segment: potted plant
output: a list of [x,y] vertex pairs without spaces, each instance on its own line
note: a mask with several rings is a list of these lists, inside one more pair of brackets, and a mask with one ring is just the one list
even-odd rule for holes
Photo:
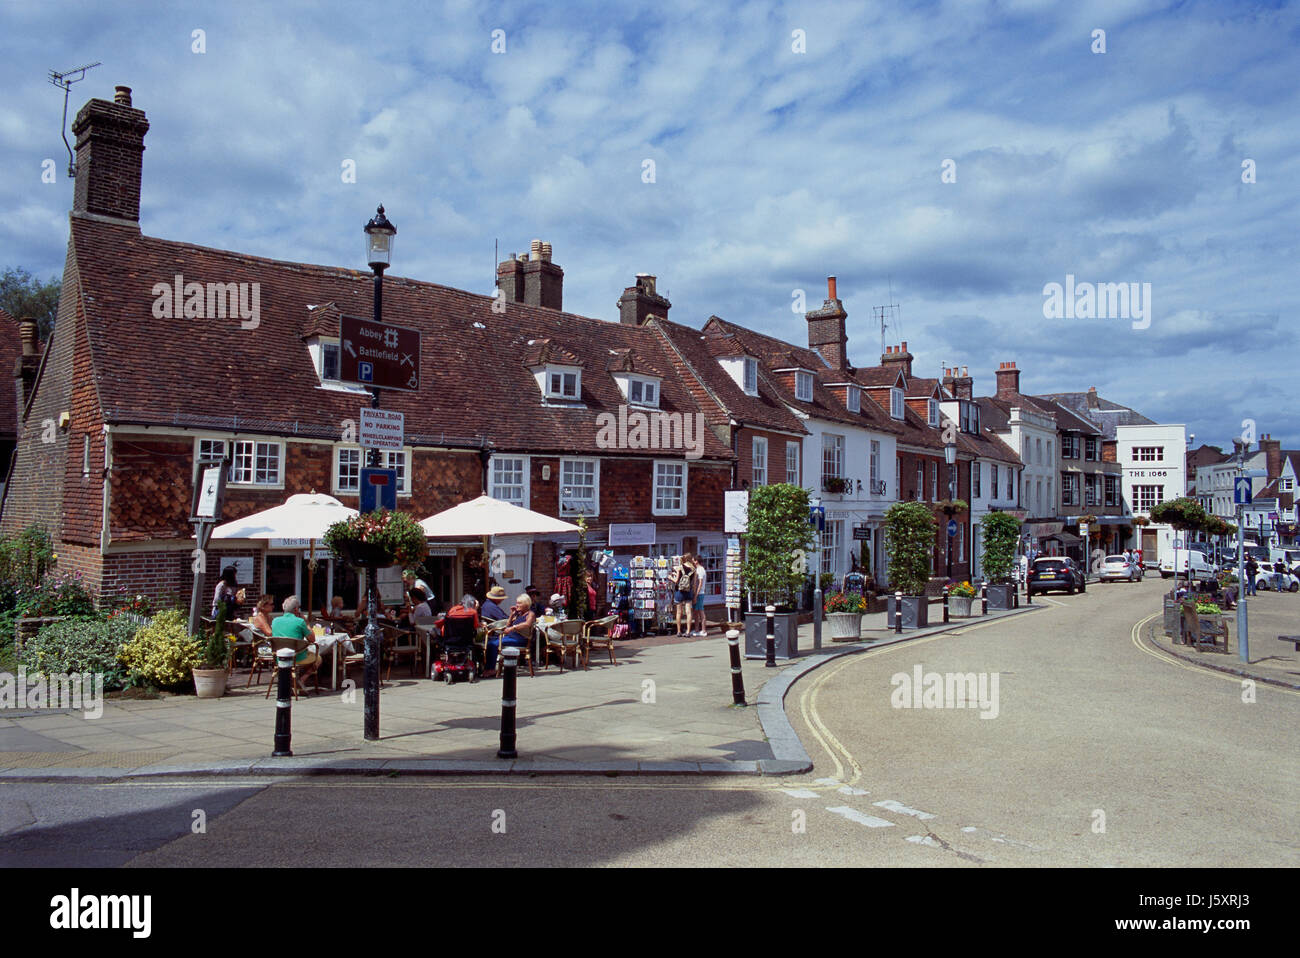
[[229,673],[231,647],[224,628],[224,621],[220,620],[214,623],[212,631],[205,641],[199,640],[199,661],[192,669],[197,698],[221,698],[226,690]]
[[825,492],[832,494],[842,494],[851,490],[851,480],[844,477],[832,477],[823,478],[823,487]]
[[967,617],[971,615],[972,602],[977,593],[971,582],[965,581],[951,586],[949,592],[950,616]]
[[420,564],[427,553],[427,543],[422,527],[404,513],[380,509],[373,512],[359,515],[333,524],[327,529],[322,541],[335,557],[354,566],[384,567],[399,564],[405,566]]
[[932,512],[926,505],[918,501],[895,503],[885,514],[886,548],[889,558],[890,595],[887,610],[892,624],[894,614],[895,592],[902,591],[903,629],[921,628],[928,625],[928,600],[924,593],[930,578],[930,563],[935,539],[936,521]]
[[785,483],[759,486],[750,491],[746,532],[746,555],[741,572],[743,584],[750,595],[750,610],[745,617],[745,651],[748,658],[766,658],[766,603],[778,607],[774,625],[778,657],[790,657],[798,653],[798,639],[796,602],[806,580],[813,535],[809,520],[809,495],[806,489]]
[[986,514],[981,520],[984,545],[982,564],[984,574],[989,583],[987,590],[988,607],[992,609],[1007,610],[1013,608],[1015,585],[1010,580],[1020,536],[1021,521],[1008,513],[999,511]]
[[830,625],[831,639],[838,642],[857,641],[861,636],[861,625],[863,616],[867,610],[867,602],[861,594],[850,592],[836,592],[827,597],[824,606],[826,618]]

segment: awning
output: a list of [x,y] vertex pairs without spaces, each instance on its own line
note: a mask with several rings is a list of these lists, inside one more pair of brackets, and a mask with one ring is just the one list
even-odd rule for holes
[[1049,539],[1053,539],[1067,546],[1082,544],[1083,540],[1078,536],[1068,532],[1062,531],[1050,535],[1045,538]]

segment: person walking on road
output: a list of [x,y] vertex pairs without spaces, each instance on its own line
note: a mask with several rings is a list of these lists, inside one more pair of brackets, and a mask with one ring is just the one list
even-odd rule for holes
[[1249,596],[1256,596],[1256,579],[1259,569],[1258,563],[1252,555],[1247,560],[1245,564],[1245,590],[1244,595]]

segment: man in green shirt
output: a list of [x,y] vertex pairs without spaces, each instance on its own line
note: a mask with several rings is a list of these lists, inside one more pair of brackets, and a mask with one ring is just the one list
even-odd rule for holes
[[[272,637],[299,639],[310,642],[314,640],[314,634],[301,615],[301,603],[299,597],[294,595],[287,598],[282,604],[284,615],[276,618],[272,624]],[[296,653],[295,660],[300,686],[305,677],[315,671],[320,661],[320,656],[306,648]]]

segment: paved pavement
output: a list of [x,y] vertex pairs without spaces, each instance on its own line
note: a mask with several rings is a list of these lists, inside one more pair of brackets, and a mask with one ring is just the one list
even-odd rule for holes
[[1187,661],[1208,668],[1273,684],[1300,689],[1300,651],[1296,650],[1294,642],[1278,641],[1280,635],[1300,635],[1300,594],[1268,592],[1260,592],[1247,600],[1247,613],[1250,662],[1241,662],[1237,640],[1237,621],[1235,612],[1224,613],[1229,629],[1229,650],[1227,654],[1199,650],[1178,644],[1164,634],[1161,618],[1157,618],[1145,626],[1145,636],[1161,650]]
[[[0,711],[0,780],[108,780],[166,775],[344,773],[489,773],[788,774],[809,771],[812,763],[785,715],[783,701],[789,686],[801,675],[835,657],[867,647],[914,639],[944,630],[941,625],[895,637],[880,614],[865,617],[863,643],[831,643],[826,628],[822,653],[810,652],[771,671],[759,660],[745,660],[743,674],[750,707],[733,707],[727,643],[719,634],[697,640],[651,639],[619,643],[617,667],[594,655],[590,671],[545,669],[518,679],[518,760],[498,760],[501,683],[494,681],[448,685],[410,676],[399,664],[380,695],[381,739],[364,742],[361,690],[305,695],[292,705],[292,758],[272,758],[275,700],[266,696],[266,683],[246,689],[246,673],[235,673],[227,696],[214,701],[174,695],[157,700],[109,701],[98,719],[70,711]],[[801,648],[812,648],[812,626],[801,628]]]

